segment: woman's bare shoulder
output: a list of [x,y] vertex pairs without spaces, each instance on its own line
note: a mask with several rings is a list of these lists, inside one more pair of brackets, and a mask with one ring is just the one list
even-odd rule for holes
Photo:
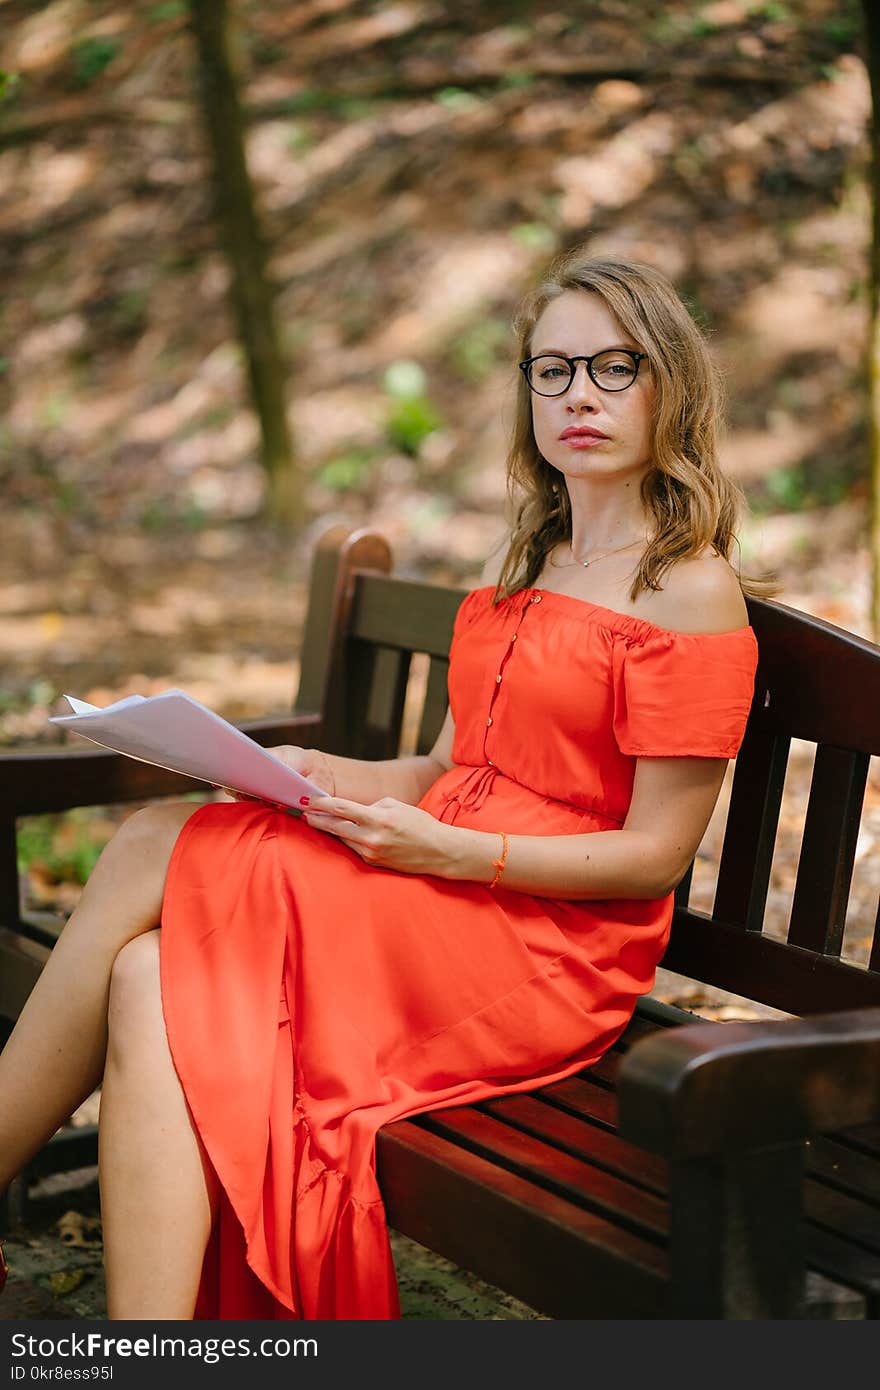
[[660,626],[685,633],[712,633],[738,630],[748,625],[748,613],[739,579],[728,561],[714,550],[707,550],[703,554],[686,558],[673,565],[663,576],[663,588],[652,595],[649,602],[650,620]]

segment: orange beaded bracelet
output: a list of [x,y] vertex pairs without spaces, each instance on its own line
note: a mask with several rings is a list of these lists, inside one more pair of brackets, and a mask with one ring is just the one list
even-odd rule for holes
[[489,884],[490,889],[495,887],[501,878],[506,862],[508,850],[508,838],[505,832],[497,832],[501,835],[502,841],[502,852],[500,857],[492,862],[492,868],[496,871],[493,879]]

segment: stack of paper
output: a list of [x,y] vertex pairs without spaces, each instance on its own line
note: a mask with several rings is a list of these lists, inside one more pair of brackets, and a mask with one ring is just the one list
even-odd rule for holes
[[132,695],[102,709],[70,696],[64,696],[74,713],[50,718],[50,722],[73,730],[96,743],[136,759],[275,803],[298,809],[301,797],[321,797],[328,794],[279,760],[237,728],[181,690],[170,689],[152,697]]

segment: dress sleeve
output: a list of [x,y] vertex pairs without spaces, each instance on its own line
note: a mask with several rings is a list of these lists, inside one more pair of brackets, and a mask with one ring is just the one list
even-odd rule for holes
[[749,627],[730,632],[714,634],[686,634],[656,629],[641,642],[618,642],[614,652],[614,733],[621,752],[634,756],[694,756],[734,758],[741,744],[752,701],[757,660],[757,643],[753,630]]

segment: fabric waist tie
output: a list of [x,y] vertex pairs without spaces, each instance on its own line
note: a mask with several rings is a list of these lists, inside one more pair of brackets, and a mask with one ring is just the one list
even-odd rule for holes
[[473,768],[450,796],[443,809],[440,819],[444,821],[454,820],[459,808],[476,811],[480,809],[489,793],[499,770],[493,765]]

